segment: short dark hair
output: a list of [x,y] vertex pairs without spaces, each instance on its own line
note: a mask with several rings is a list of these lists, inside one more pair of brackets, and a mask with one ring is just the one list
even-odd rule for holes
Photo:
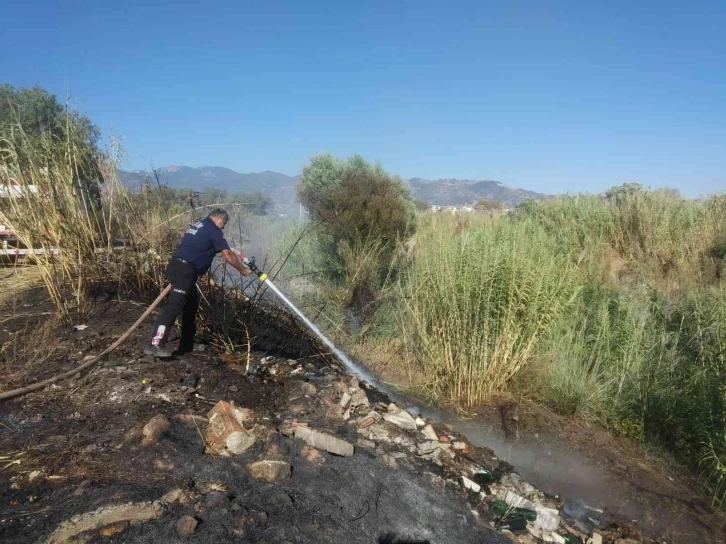
[[208,217],[218,217],[222,219],[225,223],[227,223],[229,218],[228,214],[225,210],[220,208],[217,208],[213,210],[208,214]]

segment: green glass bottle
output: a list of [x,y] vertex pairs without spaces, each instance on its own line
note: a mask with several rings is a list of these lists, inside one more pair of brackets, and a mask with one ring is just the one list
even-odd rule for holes
[[490,507],[490,511],[496,518],[500,518],[504,516],[510,509],[506,502],[498,500],[492,503]]

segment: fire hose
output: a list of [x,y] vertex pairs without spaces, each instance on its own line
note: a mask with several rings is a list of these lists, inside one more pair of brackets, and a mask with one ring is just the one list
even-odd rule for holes
[[130,336],[133,331],[145,320],[171,289],[171,285],[169,283],[154,301],[129,329],[120,337],[100,354],[76,368],[43,381],[20,388],[4,392],[0,392],[0,401],[23,396],[31,392],[36,391],[61,380],[71,377],[95,365],[106,355],[115,349]]
[[[101,353],[72,370],[57,375],[45,380],[27,386],[4,392],[0,392],[0,401],[16,398],[44,388],[49,385],[78,374],[92,367],[96,364],[106,355],[115,349],[130,336],[133,331],[145,320],[171,290],[171,284],[168,284],[162,291],[156,299],[127,331],[112,344]],[[260,270],[256,265],[254,256],[248,260],[243,254],[239,254],[242,262],[252,270],[258,277],[260,282],[264,282],[267,278],[267,274]]]

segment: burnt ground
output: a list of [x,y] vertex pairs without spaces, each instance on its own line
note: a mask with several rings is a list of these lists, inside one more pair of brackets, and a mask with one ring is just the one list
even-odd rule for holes
[[[152,323],[145,323],[133,337],[88,374],[0,405],[0,541],[7,543],[41,542],[70,517],[110,505],[157,500],[176,488],[189,492],[190,503],[168,505],[160,519],[120,527],[117,535],[104,536],[97,530],[86,533],[84,542],[407,542],[508,542],[507,538],[476,517],[459,489],[443,482],[441,466],[409,455],[396,460],[364,447],[356,447],[354,455],[345,458],[306,448],[303,441],[281,435],[277,428],[292,417],[355,443],[359,437],[354,426],[327,417],[323,398],[339,384],[342,374],[319,356],[288,362],[283,356],[295,355],[292,347],[274,359],[263,359],[268,353],[251,353],[252,374],[245,375],[246,358],[190,353],[165,363],[141,356],[141,346],[151,333]],[[99,301],[84,331],[75,331],[70,325],[44,324],[47,302],[40,291],[32,291],[16,306],[17,320],[8,313],[3,338],[6,348],[3,390],[74,367],[87,353],[97,353],[128,327],[143,310],[137,305],[110,300]],[[254,410],[259,426],[257,442],[242,455],[227,457],[205,454],[203,437],[206,413],[220,399]],[[281,459],[292,465],[292,477],[282,482],[268,483],[251,477],[247,464],[262,459]],[[151,444],[143,444],[139,438],[142,426],[161,413],[171,422],[167,432]],[[185,514],[194,517],[199,524],[192,536],[181,537],[175,524]],[[36,331],[17,354],[10,339],[20,343],[16,330]],[[303,382],[313,383],[320,394],[305,397],[298,393]],[[23,355],[32,359],[29,376],[19,372]],[[301,346],[299,352],[310,352],[310,346]],[[293,368],[304,369],[291,377]],[[376,392],[368,392],[373,403]]]
[[[0,541],[11,543],[43,542],[64,520],[105,506],[158,500],[170,490],[183,489],[191,497],[187,504],[169,504],[159,519],[119,527],[119,534],[104,536],[97,529],[84,534],[86,542],[510,542],[535,542],[528,534],[504,535],[491,527],[487,505],[462,491],[455,481],[463,465],[476,463],[490,470],[508,470],[487,448],[468,447],[466,454],[443,464],[417,455],[389,441],[361,447],[357,426],[329,414],[342,392],[343,370],[283,314],[272,311],[265,320],[251,312],[247,325],[258,348],[249,354],[230,355],[212,349],[163,362],[144,357],[140,349],[151,334],[153,317],[90,373],[0,405]],[[532,483],[548,494],[580,498],[593,507],[603,509],[601,529],[614,521],[619,528],[602,532],[605,543],[628,537],[634,542],[726,542],[723,521],[710,507],[693,476],[682,467],[639,446],[581,426],[538,407],[521,404],[515,430],[506,424],[513,414],[496,406],[479,408],[477,419],[455,429],[465,432],[473,444],[490,446]],[[5,291],[0,334],[0,390],[6,390],[76,367],[86,355],[98,353],[120,335],[143,312],[143,305],[100,297],[83,332],[53,320],[52,308],[41,288]],[[205,454],[204,438],[207,411],[220,399],[254,411],[258,440],[244,453],[230,458]],[[283,431],[292,419],[356,444],[354,455],[345,458],[312,449]],[[292,466],[292,478],[270,484],[251,477],[247,464],[263,459],[284,460]],[[147,445],[139,439],[142,426],[161,413],[171,422],[167,433]],[[181,537],[175,524],[186,514],[199,523],[192,536]],[[209,321],[218,320],[223,312],[240,310],[240,306],[216,301]],[[367,389],[371,404],[385,411],[386,399]],[[306,395],[304,383],[314,385],[315,393]],[[567,528],[583,528],[574,521]]]

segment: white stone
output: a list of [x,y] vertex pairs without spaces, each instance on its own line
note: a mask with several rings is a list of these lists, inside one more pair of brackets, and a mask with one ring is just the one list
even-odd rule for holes
[[400,412],[401,410],[396,404],[392,403],[390,403],[387,408],[387,410],[389,413],[396,414]]
[[424,420],[420,418],[416,418],[415,421],[417,426],[422,427],[420,426],[425,426],[426,424],[425,420]]
[[415,431],[417,428],[414,418],[410,414],[404,410],[402,410],[398,413],[393,413],[389,412],[383,415],[383,419],[397,426],[402,429],[410,431]]
[[421,431],[428,440],[438,441],[438,436],[437,434],[431,425],[426,425]]
[[350,402],[350,407],[355,408],[359,406],[369,406],[369,401],[366,394],[364,390],[359,389],[352,394]]
[[344,409],[346,408],[352,397],[348,392],[344,392],[342,396],[340,402],[340,406]]
[[465,476],[461,476],[461,481],[462,485],[465,489],[470,490],[476,493],[481,492],[481,486],[475,482],[474,482]]
[[516,494],[508,490],[504,490],[503,494],[500,490],[499,496],[510,506],[521,508],[526,508],[537,512],[537,518],[533,523],[538,526],[547,531],[554,531],[558,528],[560,521],[559,513],[556,509],[547,508],[540,504],[535,503]]
[[462,450],[466,449],[466,444],[462,442],[453,442],[453,448],[456,450]]
[[439,445],[437,441],[429,441],[418,444],[416,452],[418,456],[426,455],[432,453],[437,450]]
[[535,524],[527,523],[527,531],[539,542],[543,542],[549,544],[566,544],[566,540],[560,535],[554,532],[546,530],[539,526]]
[[342,456],[350,456],[354,454],[354,449],[353,445],[344,440],[322,432],[310,429],[306,427],[297,427],[295,430],[295,437],[303,440],[310,446],[318,449],[322,449],[331,453]]

